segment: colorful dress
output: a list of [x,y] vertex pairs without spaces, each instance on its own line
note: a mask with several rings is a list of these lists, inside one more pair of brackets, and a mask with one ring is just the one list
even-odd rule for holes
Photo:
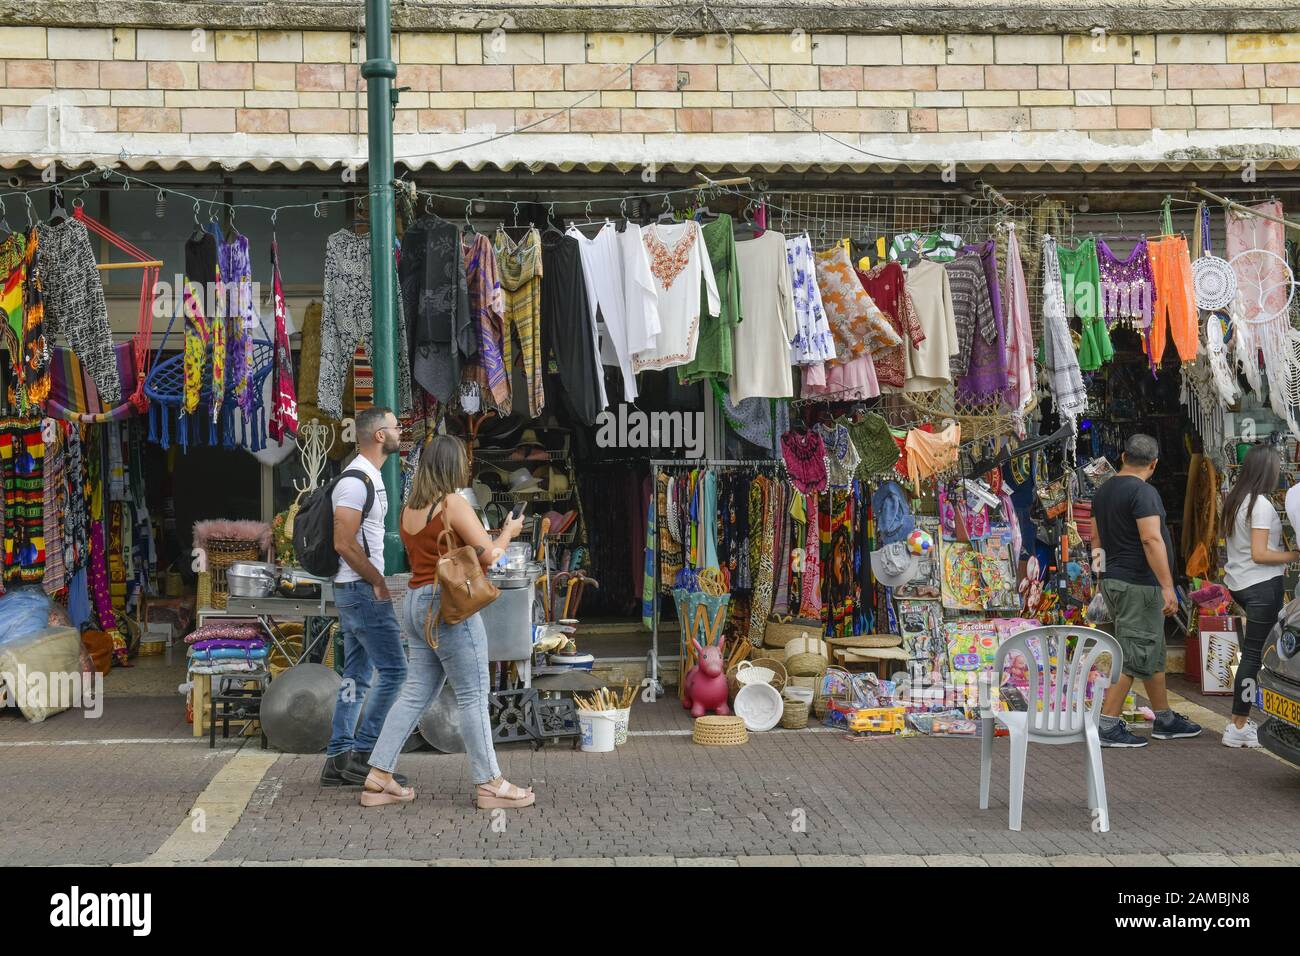
[[498,230],[495,243],[497,263],[503,295],[503,362],[507,377],[513,367],[516,342],[522,359],[524,375],[528,388],[528,405],[530,418],[539,417],[545,404],[544,387],[543,341],[541,331],[541,287],[543,271],[543,257],[539,231],[532,227],[519,242],[513,242],[504,230]]
[[786,251],[795,308],[796,335],[791,344],[791,363],[798,365],[812,365],[834,360],[836,356],[835,343],[826,315],[817,278],[815,259],[810,237],[805,233],[787,238]]
[[504,300],[495,251],[491,242],[484,234],[474,234],[461,237],[471,322],[477,333],[479,344],[473,375],[488,403],[499,411],[508,414],[511,402],[509,374],[503,357],[503,322]]

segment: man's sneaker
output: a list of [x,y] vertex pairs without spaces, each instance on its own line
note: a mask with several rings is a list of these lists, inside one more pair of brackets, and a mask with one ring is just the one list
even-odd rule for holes
[[1182,715],[1172,711],[1172,718],[1167,722],[1162,722],[1158,716],[1155,722],[1151,736],[1156,739],[1171,739],[1196,737],[1202,733],[1202,726],[1188,720]]
[[359,779],[355,779],[350,760],[350,751],[340,754],[327,757],[320,776],[320,786],[324,788],[351,787],[358,787],[364,784],[364,775]]
[[1149,742],[1146,738],[1139,737],[1129,731],[1127,725],[1124,721],[1120,721],[1109,729],[1101,729],[1099,734],[1101,747],[1128,748],[1138,748],[1146,746]]
[[[369,762],[371,752],[350,751],[350,767],[351,773],[348,778],[359,777],[359,784],[363,786],[371,768]],[[393,778],[399,786],[404,787],[408,785],[408,778],[404,775],[394,772]]]
[[1232,748],[1257,748],[1261,746],[1257,734],[1257,724],[1252,720],[1248,720],[1244,726],[1240,728],[1230,721],[1223,732],[1222,741],[1223,745]]

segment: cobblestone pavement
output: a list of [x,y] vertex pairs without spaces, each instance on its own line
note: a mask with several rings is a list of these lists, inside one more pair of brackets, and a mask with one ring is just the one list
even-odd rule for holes
[[[584,861],[707,865],[873,863],[922,865],[1077,864],[1300,864],[1300,771],[1260,753],[1228,750],[1217,742],[1226,703],[1174,686],[1190,700],[1177,706],[1208,726],[1201,739],[1153,743],[1140,751],[1105,751],[1112,832],[1091,833],[1080,749],[1073,747],[1031,747],[1022,833],[1006,830],[1006,746],[1000,740],[995,757],[992,807],[977,810],[978,745],[972,740],[897,738],[852,741],[825,730],[755,734],[743,748],[702,748],[689,741],[689,719],[672,699],[634,709],[633,738],[613,755],[588,755],[555,745],[536,753],[518,746],[500,748],[500,763],[509,779],[538,789],[538,807],[496,817],[473,810],[465,757],[422,752],[405,755],[399,769],[410,775],[419,797],[412,805],[363,810],[354,790],[321,790],[316,783],[322,757],[263,754],[254,743],[220,742],[216,751],[191,738],[176,698],[138,697],[111,701],[101,721],[66,713],[36,726],[10,715],[0,716],[0,770],[7,792],[0,804],[0,864],[194,862],[215,864],[383,862],[387,863]],[[201,840],[187,839],[196,808],[213,827]]]

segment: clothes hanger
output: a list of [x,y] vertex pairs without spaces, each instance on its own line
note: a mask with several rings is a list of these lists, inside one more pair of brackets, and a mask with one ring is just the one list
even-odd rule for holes
[[[477,231],[471,220],[472,204],[472,200],[467,200],[465,208],[464,221],[466,234],[470,236],[477,236]],[[426,209],[431,210],[432,197],[430,196],[426,201]]]
[[52,205],[49,219],[48,221],[50,225],[55,225],[67,220],[68,214],[64,206],[62,190],[57,186],[53,187]]
[[563,232],[555,222],[555,205],[553,201],[548,207],[547,216],[547,226],[543,233],[544,236],[555,235],[563,237]]
[[752,239],[757,237],[757,227],[753,217],[753,211],[752,200],[749,200],[742,212],[740,219],[733,222],[733,238],[741,238]]
[[676,224],[676,219],[667,192],[663,197],[663,208],[656,220],[654,224]]
[[207,234],[204,230],[202,224],[199,219],[200,209],[199,201],[195,200],[193,208],[193,213],[194,229],[190,236],[188,241],[192,243],[200,241]]
[[7,220],[7,212],[3,198],[0,198],[0,229],[6,235],[12,235],[13,231]]

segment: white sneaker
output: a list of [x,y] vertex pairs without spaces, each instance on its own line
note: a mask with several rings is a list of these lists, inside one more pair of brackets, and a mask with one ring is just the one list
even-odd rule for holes
[[1224,746],[1235,748],[1260,748],[1260,744],[1257,735],[1257,724],[1252,720],[1248,720],[1244,727],[1240,728],[1230,721],[1224,731],[1222,738],[1222,742]]

